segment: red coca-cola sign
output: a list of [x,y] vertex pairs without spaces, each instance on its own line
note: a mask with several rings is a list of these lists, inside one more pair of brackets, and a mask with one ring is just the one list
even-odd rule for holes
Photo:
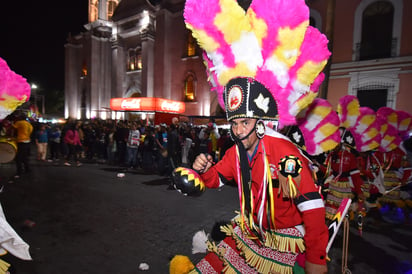
[[111,110],[120,111],[145,111],[152,112],[154,111],[172,113],[183,113],[185,110],[185,106],[184,102],[177,101],[166,99],[160,98],[142,97],[137,98],[112,98],[110,102],[110,106]]

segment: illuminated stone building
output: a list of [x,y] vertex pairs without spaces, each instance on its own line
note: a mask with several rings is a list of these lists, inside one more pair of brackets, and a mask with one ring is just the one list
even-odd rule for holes
[[[185,102],[185,116],[207,116],[222,115],[222,111],[218,105],[216,97],[210,90],[200,51],[190,33],[185,27],[183,19],[184,0],[89,0],[89,21],[85,26],[84,32],[73,36],[69,36],[65,48],[65,116],[79,118],[130,118],[130,114],[110,112],[110,98],[145,97],[162,98]],[[326,83],[328,88],[320,91],[320,95],[327,98],[333,106],[337,105],[339,98],[347,94],[357,95],[362,106],[369,106],[375,109],[385,105],[400,110],[411,112],[412,60],[412,1],[398,0],[347,0],[343,1],[307,0],[311,16],[311,24],[327,34],[331,41],[332,51],[330,71]],[[246,4],[248,0],[238,0]],[[327,14],[333,15],[327,19]]]
[[65,67],[65,116],[78,118],[130,118],[131,113],[117,113],[118,117],[114,113],[109,111],[111,98],[142,97],[152,97],[169,99],[185,102],[185,115],[200,116],[209,116],[221,111],[214,94],[208,91],[209,87],[200,51],[190,33],[185,27],[182,14],[184,1],[164,1],[160,4],[154,1],[138,0],[124,0],[120,1],[100,0],[89,0],[89,21],[83,33],[69,37],[65,49]]

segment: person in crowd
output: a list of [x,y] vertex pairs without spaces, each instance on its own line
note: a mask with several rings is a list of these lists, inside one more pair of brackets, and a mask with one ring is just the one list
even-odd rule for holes
[[127,153],[127,143],[129,135],[129,129],[127,126],[126,122],[123,121],[119,121],[117,125],[116,131],[114,136],[117,148],[117,162],[119,165],[123,165],[126,163],[127,157],[126,159]]
[[220,138],[220,134],[216,125],[213,121],[208,124],[209,137],[211,146],[210,153],[212,156],[215,162],[217,162],[218,158],[218,139]]
[[[328,189],[328,193],[325,201],[326,213],[326,217],[328,220],[332,220],[344,198],[351,198],[353,201],[364,200],[362,188],[363,182],[358,165],[358,153],[354,148],[355,144],[351,141],[345,141],[348,140],[354,140],[346,137],[350,132],[343,128],[344,133],[342,135],[342,143],[330,152],[323,166],[320,167],[326,178],[325,185]],[[352,204],[354,209],[350,211],[350,219],[353,220],[357,211],[356,206]]]
[[137,168],[137,156],[138,150],[140,143],[140,132],[137,128],[137,127],[136,123],[132,123],[127,141],[127,160],[126,162],[127,168]]
[[169,131],[167,133],[167,148],[169,169],[170,174],[172,170],[180,165],[181,155],[181,146],[179,137],[178,130],[176,123],[172,123],[169,127]]
[[11,118],[5,118],[7,119],[3,119],[0,124],[0,137],[9,137],[13,136],[13,130],[12,123],[9,119]]
[[96,130],[95,125],[91,123],[89,123],[85,126],[84,131],[84,143],[85,149],[86,159],[91,160],[93,160],[96,154],[96,150],[97,146],[98,138]]
[[46,161],[46,159],[48,148],[48,131],[46,127],[46,124],[40,124],[40,126],[38,130],[36,131],[35,136],[35,141],[37,149],[37,160]]
[[84,127],[83,122],[81,121],[77,121],[77,128],[79,135],[80,143],[82,144],[81,147],[78,147],[77,155],[78,159],[86,158],[85,157],[85,153],[84,149],[85,135],[83,127]]
[[165,175],[170,177],[169,184],[167,189],[170,190],[174,190],[173,183],[172,174],[173,170],[179,166],[180,165],[181,157],[181,144],[178,131],[176,120],[170,124],[168,133],[167,134],[167,163],[165,171]]
[[28,173],[32,170],[29,164],[30,146],[31,142],[31,136],[33,131],[33,127],[31,123],[27,121],[27,117],[23,114],[17,115],[16,121],[11,125],[15,128],[17,137],[16,136],[17,146],[17,151],[15,159],[17,171],[15,177],[17,180],[24,173],[22,172]]
[[220,139],[219,137],[218,144],[219,156],[218,160],[221,160],[225,154],[226,151],[232,146],[233,146],[234,142],[231,137],[230,137],[227,129],[222,129],[222,133]]
[[[199,149],[199,153],[207,154],[211,154],[212,152],[212,142],[210,138],[210,132],[207,130],[205,130],[202,135],[202,139],[200,139]],[[212,158],[214,158],[213,155]]]
[[96,148],[98,160],[99,159],[104,161],[107,160],[107,137],[108,131],[106,126],[104,125],[100,125],[97,129],[97,139],[98,139]]
[[50,158],[52,161],[56,161],[58,160],[60,156],[61,136],[61,130],[59,125],[54,125],[50,130],[48,140],[49,138],[50,154]]
[[69,152],[69,149],[67,144],[68,143],[64,142],[64,136],[65,136],[67,131],[71,128],[76,121],[74,118],[70,117],[66,120],[66,122],[63,126],[61,132],[61,148],[62,156],[66,159]]
[[192,127],[190,130],[190,138],[192,139],[192,143],[191,147],[189,151],[189,162],[192,163],[193,163],[195,158],[196,158],[199,153],[200,140],[198,136],[199,135],[195,127]]
[[154,156],[155,138],[154,133],[152,127],[148,126],[147,125],[145,132],[145,136],[141,146],[141,154],[142,160],[141,164],[143,169],[146,171],[153,171],[154,169]]
[[77,130],[78,124],[76,123],[72,123],[70,128],[66,131],[64,138],[64,143],[67,145],[68,149],[68,153],[66,157],[66,160],[64,164],[65,166],[69,166],[73,165],[70,162],[73,157],[73,159],[74,164],[78,167],[82,165],[79,160],[78,157],[78,152],[82,145],[79,136],[78,128]]
[[167,171],[167,163],[168,159],[167,154],[167,128],[166,124],[163,123],[159,125],[159,129],[155,135],[155,143],[157,148],[156,161],[158,169],[159,175],[164,175]]
[[182,166],[188,167],[191,166],[190,158],[189,157],[189,153],[193,143],[192,139],[190,137],[190,132],[186,131],[184,134],[182,145],[182,158],[181,160]]
[[115,154],[117,150],[117,146],[114,135],[115,135],[115,127],[112,125],[108,130],[108,134],[106,135],[107,151],[107,161],[109,165],[113,165],[115,162]]

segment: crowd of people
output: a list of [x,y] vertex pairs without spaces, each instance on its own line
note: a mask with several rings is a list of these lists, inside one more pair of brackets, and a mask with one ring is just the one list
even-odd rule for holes
[[[16,117],[12,121],[5,119],[2,123],[2,135],[16,137],[21,129],[12,126],[22,124],[33,128],[30,132],[26,132],[24,143],[19,142],[20,151],[26,152],[22,159],[27,159],[29,152],[24,146],[31,147],[28,143],[35,144],[35,157],[37,161],[54,163],[69,166],[80,166],[84,163],[92,161],[134,170],[141,169],[147,172],[157,173],[161,175],[170,175],[174,168],[180,166],[190,166],[195,158],[199,153],[209,153],[218,161],[224,154],[226,149],[233,144],[226,129],[220,128],[212,121],[206,125],[196,126],[186,122],[180,122],[175,119],[168,124],[164,123],[156,125],[146,125],[146,120],[137,120],[133,121],[125,120],[109,120],[93,119],[84,121],[68,118],[64,124],[41,123],[29,120],[25,117]],[[24,170],[19,161],[16,176],[20,176]],[[23,160],[27,165],[26,169],[30,171],[28,160]]]

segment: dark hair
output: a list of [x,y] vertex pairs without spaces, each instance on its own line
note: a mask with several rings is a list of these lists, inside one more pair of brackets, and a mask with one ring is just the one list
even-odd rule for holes
[[70,123],[69,126],[70,131],[71,130],[75,130],[76,128],[76,124],[74,123]]

